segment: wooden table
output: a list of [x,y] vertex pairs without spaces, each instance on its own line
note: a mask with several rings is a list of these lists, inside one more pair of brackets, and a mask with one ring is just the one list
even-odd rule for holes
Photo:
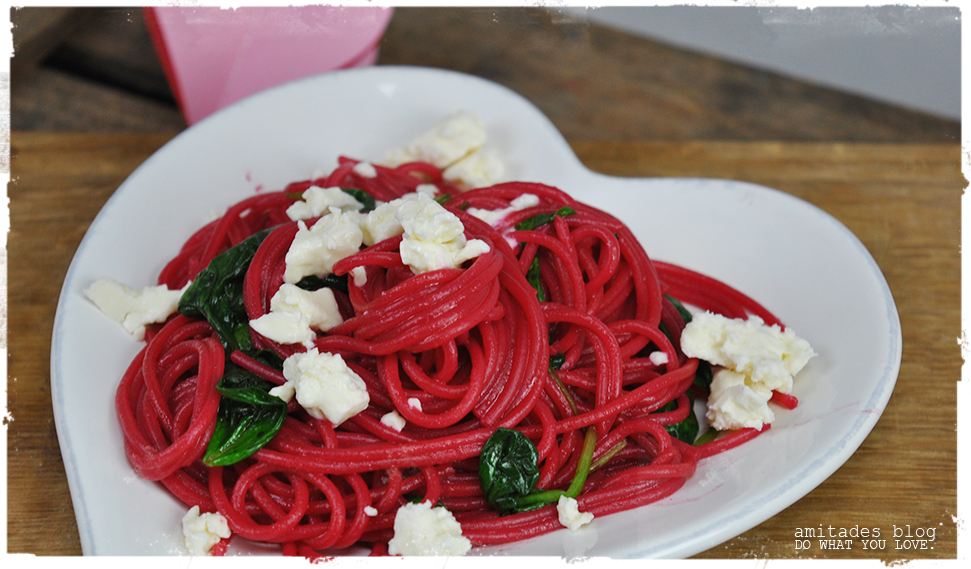
[[[897,386],[884,414],[866,441],[842,468],[803,499],[757,527],[702,554],[700,558],[766,558],[817,557],[903,559],[956,557],[956,384],[960,375],[960,200],[965,183],[960,172],[960,147],[956,144],[896,144],[686,141],[662,142],[573,140],[573,147],[584,163],[594,170],[625,176],[701,176],[740,179],[775,187],[816,204],[843,222],[864,242],[886,276],[900,313],[903,337],[903,358]],[[55,431],[50,400],[49,354],[52,323],[61,282],[83,233],[105,200],[137,165],[170,138],[173,133],[135,134],[13,132],[11,139],[10,229],[8,251],[9,302],[8,465],[8,552],[74,556],[82,553]],[[885,550],[797,551],[794,544],[797,528],[825,526],[878,528],[889,539],[892,526],[936,527],[933,550],[894,551],[892,537]]]

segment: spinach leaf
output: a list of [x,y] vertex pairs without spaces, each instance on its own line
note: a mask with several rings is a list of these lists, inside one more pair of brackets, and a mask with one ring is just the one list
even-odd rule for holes
[[[693,444],[697,436],[700,429],[700,425],[693,408],[694,398],[690,391],[688,393],[690,410],[688,416],[683,420],[675,424],[663,425],[671,436],[689,444]],[[677,407],[677,400],[673,400],[668,403],[656,411],[656,413],[674,411]]]
[[549,213],[538,214],[525,219],[519,222],[515,227],[516,230],[532,230],[542,225],[552,222],[556,215],[558,215],[563,217],[577,213],[574,209],[568,206],[564,206],[555,212]]
[[710,393],[710,388],[713,376],[712,365],[708,362],[703,360],[699,360],[693,384],[703,389],[706,393]]
[[297,282],[296,286],[305,290],[312,291],[318,290],[322,288],[331,288],[348,295],[348,274],[337,276],[330,273],[322,277],[315,275],[307,275]]
[[580,493],[590,471],[596,440],[596,431],[592,428],[587,428],[576,473],[567,490],[542,490],[534,488],[539,479],[538,451],[533,443],[519,431],[499,427],[484,446],[480,457],[479,478],[487,502],[502,515],[527,511],[558,502],[561,496],[576,498]]
[[539,455],[535,445],[522,433],[512,429],[498,428],[485,444],[480,456],[479,479],[487,502],[501,514],[513,513],[517,511],[517,501],[519,497],[527,495],[533,491],[539,479],[538,459]]
[[253,348],[249,333],[249,322],[243,300],[243,283],[247,268],[260,245],[273,228],[268,228],[253,235],[214,258],[206,269],[202,270],[183,295],[179,303],[179,311],[188,317],[206,319],[216,331],[227,352],[239,349],[247,352]]
[[566,360],[566,354],[554,354],[549,357],[549,367],[551,371],[558,370],[562,367]]
[[355,198],[359,202],[363,204],[363,208],[359,210],[363,213],[369,212],[375,209],[376,205],[375,198],[363,190],[355,188],[339,188],[345,193]]
[[672,304],[679,313],[686,324],[692,322],[692,316],[690,312],[685,308],[681,302],[672,296],[667,294],[663,296]]
[[209,466],[227,466],[249,457],[273,438],[279,430],[287,415],[287,404],[281,399],[268,393],[273,384],[229,362],[216,388],[222,397],[219,404],[216,427],[203,458],[203,463]]
[[546,296],[542,285],[540,271],[539,259],[534,257],[528,270],[526,276],[527,280],[536,291],[536,295],[539,302],[546,302]]

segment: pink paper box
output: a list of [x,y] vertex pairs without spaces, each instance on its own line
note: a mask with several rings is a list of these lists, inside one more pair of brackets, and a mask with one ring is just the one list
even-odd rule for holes
[[392,14],[392,8],[375,7],[307,6],[303,7],[244,7],[236,9],[223,9],[216,7],[153,7],[144,9],[146,22],[176,100],[187,123],[191,125],[219,109],[251,94],[282,83],[323,72],[372,64],[376,61],[379,43]]

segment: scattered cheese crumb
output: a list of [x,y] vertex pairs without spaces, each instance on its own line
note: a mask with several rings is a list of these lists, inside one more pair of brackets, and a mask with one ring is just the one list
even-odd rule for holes
[[367,275],[366,268],[362,266],[358,266],[351,269],[350,274],[356,287],[363,287],[367,282]]
[[422,407],[421,402],[418,398],[414,397],[407,400],[408,406],[415,409],[418,411],[422,411]]
[[366,506],[364,509],[365,516],[374,517],[378,515],[378,512],[374,507],[370,506]]
[[655,365],[659,366],[668,363],[668,357],[666,353],[662,351],[654,351],[649,356],[649,360]]
[[539,199],[536,195],[530,194],[523,194],[511,201],[509,207],[497,210],[489,210],[471,207],[466,210],[468,214],[478,218],[493,227],[497,226],[499,222],[511,213],[533,207],[539,204]]
[[229,538],[231,534],[226,518],[218,513],[200,513],[200,506],[196,505],[189,509],[182,519],[183,533],[186,547],[191,555],[198,556],[209,555],[213,546],[217,544],[221,539]]
[[557,506],[559,522],[572,531],[576,531],[581,527],[589,523],[594,519],[594,515],[589,512],[579,512],[577,499],[572,498],[564,495],[560,497]]
[[122,324],[125,330],[137,340],[144,339],[146,325],[163,322],[178,310],[178,303],[189,284],[179,290],[171,290],[163,285],[146,287],[139,292],[109,278],[101,278],[94,282],[84,291],[84,295],[106,315]]
[[353,171],[357,174],[363,177],[368,178],[373,178],[377,176],[377,172],[375,168],[371,163],[362,161],[358,163],[353,167]]
[[394,522],[394,535],[388,544],[388,553],[392,555],[415,556],[464,556],[471,548],[471,542],[462,535],[461,525],[445,507],[433,507],[427,502],[406,504],[397,511]]
[[380,422],[399,432],[403,429],[406,424],[406,421],[397,411],[393,410],[381,417]]

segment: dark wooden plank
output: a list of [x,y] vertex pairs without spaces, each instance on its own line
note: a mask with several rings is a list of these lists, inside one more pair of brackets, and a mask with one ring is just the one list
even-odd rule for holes
[[[897,142],[953,142],[959,140],[961,124],[679,49],[599,26],[552,10],[532,8],[405,8],[397,8],[381,45],[379,64],[430,66],[473,74],[510,87],[537,105],[569,139],[608,140],[737,140]],[[86,23],[64,37],[41,68],[58,71],[56,78],[41,77],[28,84],[15,74],[12,83],[12,128],[19,130],[123,130],[130,121],[131,105],[153,104],[163,116],[175,109],[165,87],[164,76],[153,51],[140,8],[91,8],[82,10]],[[67,107],[71,81],[77,81],[85,92],[95,83],[105,87],[104,101],[93,95]],[[116,99],[134,100],[127,109],[108,99],[108,91],[114,91]],[[138,118],[139,128],[152,128],[149,115]],[[169,117],[163,117],[158,128],[171,128]],[[65,92],[51,103],[51,92]]]
[[550,10],[515,8],[397,8],[382,44],[380,63],[439,67],[478,75],[507,86],[534,102],[569,139],[606,140],[775,140],[793,141],[958,142],[960,123],[945,120],[675,48],[596,25]]

